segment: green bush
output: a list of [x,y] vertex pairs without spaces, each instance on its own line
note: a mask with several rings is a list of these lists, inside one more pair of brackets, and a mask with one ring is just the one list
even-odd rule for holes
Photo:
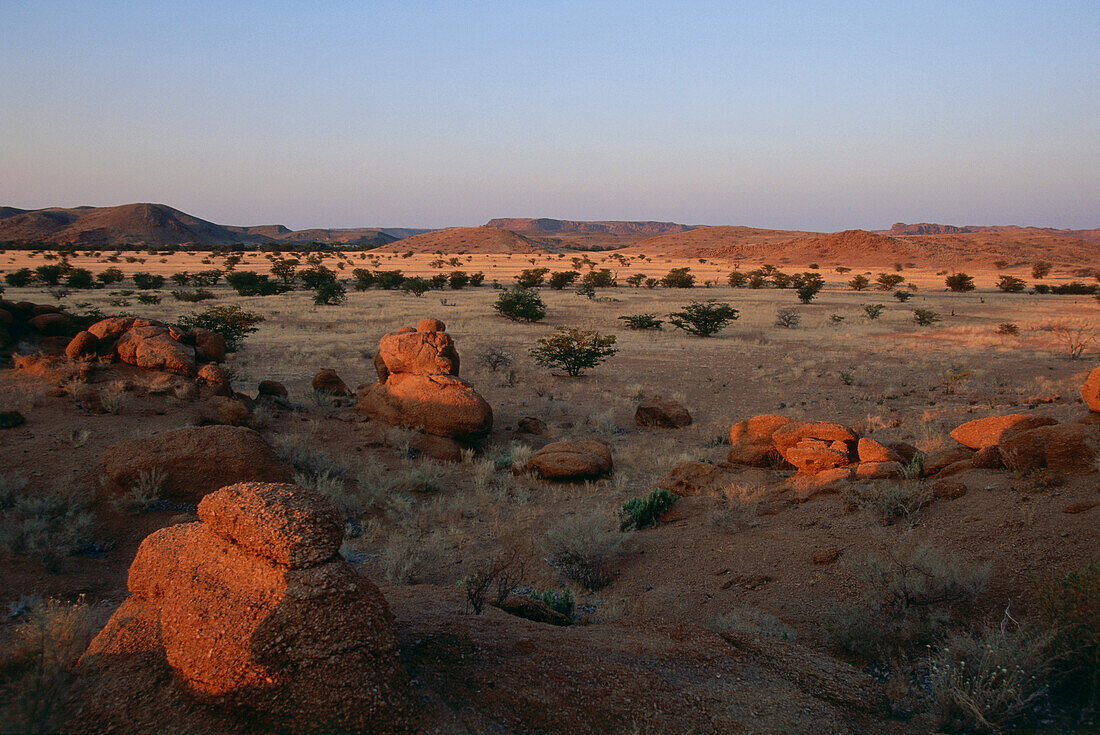
[[1001,275],[996,285],[998,289],[1004,292],[1013,293],[1021,292],[1025,289],[1026,285],[1025,281],[1020,278],[1008,275]]
[[403,278],[400,288],[403,292],[410,293],[417,297],[422,297],[427,291],[431,289],[432,284],[426,279],[419,276]]
[[205,289],[197,289],[194,291],[189,291],[175,290],[171,291],[171,295],[178,301],[190,303],[195,303],[200,301],[213,299],[217,296],[212,292]]
[[880,317],[885,310],[885,305],[881,304],[869,304],[863,306],[864,312],[868,319],[873,321]]
[[578,271],[572,270],[553,272],[549,278],[549,285],[552,289],[561,290],[575,282],[580,275]]
[[64,275],[65,269],[62,265],[56,264],[46,264],[36,268],[35,272],[37,279],[48,286],[57,286],[62,276]]
[[541,267],[540,268],[524,269],[517,278],[517,284],[522,287],[527,288],[534,288],[542,284],[545,276],[550,270],[549,268]]
[[1040,588],[1038,596],[1039,616],[1054,635],[1053,650],[1057,653],[1055,665],[1061,677],[1061,686],[1068,693],[1077,693],[1084,702],[1095,702],[1100,695],[1100,563],[1093,561]]
[[392,290],[400,288],[405,278],[401,270],[391,270],[389,271],[378,271],[375,275],[375,282],[378,288],[384,290]]
[[321,283],[314,287],[314,295],[313,300],[315,305],[338,305],[346,303],[347,298],[345,286],[337,281],[333,280],[334,281]]
[[821,289],[821,285],[815,282],[807,282],[797,288],[797,296],[802,303],[807,304],[813,300]]
[[547,604],[550,608],[571,620],[573,619],[575,611],[575,602],[571,592],[568,588],[565,588],[559,593],[549,590],[544,591],[532,590],[529,594],[530,598]]
[[466,287],[470,281],[470,277],[465,271],[452,271],[448,277],[448,284],[452,290],[460,290]]
[[471,273],[470,278],[469,285],[473,287],[480,287],[483,283],[485,278],[485,274],[481,272],[476,272],[472,274]]
[[1076,281],[1050,286],[1050,293],[1058,295],[1096,295],[1100,287],[1096,284],[1087,284]]
[[739,314],[738,310],[725,303],[717,303],[714,299],[703,302],[694,301],[683,307],[682,311],[669,314],[668,319],[672,325],[689,333],[701,337],[709,337],[721,330],[728,324],[738,318]]
[[848,286],[856,291],[862,291],[870,285],[869,279],[863,275],[857,275],[848,281]]
[[656,318],[656,314],[645,313],[641,314],[619,316],[618,319],[624,322],[629,329],[636,330],[661,330],[663,322],[663,320]]
[[945,279],[945,284],[952,292],[967,292],[975,290],[975,286],[973,277],[965,273],[960,272],[949,275]]
[[279,294],[291,290],[291,285],[272,281],[267,274],[260,274],[253,271],[236,271],[225,275],[226,283],[240,295],[245,296],[263,296]]
[[912,292],[903,290],[893,292],[893,296],[898,302],[904,303],[908,301],[912,296]]
[[145,272],[137,272],[132,275],[132,280],[134,284],[138,289],[147,290],[158,289],[162,287],[165,281],[165,277],[158,274],[152,274]]
[[647,496],[643,497],[634,497],[624,503],[619,512],[621,530],[641,529],[655,524],[660,516],[670,509],[677,499],[676,495],[665,489],[656,489]]
[[614,287],[618,284],[611,270],[604,268],[605,269],[592,270],[585,274],[581,281],[582,283],[591,285],[594,288]]
[[351,272],[355,280],[354,287],[357,291],[365,291],[372,287],[375,283],[376,279],[375,275],[370,270],[363,268],[356,268]]
[[915,323],[921,326],[929,326],[942,320],[939,314],[929,309],[915,309],[913,315]]
[[546,307],[538,293],[533,290],[517,286],[513,288],[503,291],[498,297],[493,307],[499,315],[514,321],[536,322],[545,317]]
[[728,275],[728,282],[731,287],[740,288],[746,286],[750,277],[743,272],[735,270]]
[[22,268],[5,274],[4,279],[7,284],[16,288],[24,287],[34,281],[36,277],[34,272],[27,268]]
[[539,366],[564,369],[569,376],[574,377],[584,370],[595,367],[605,359],[617,353],[615,336],[604,336],[595,331],[559,327],[553,335],[537,340],[539,346],[528,351]]
[[890,291],[905,281],[905,277],[897,274],[880,273],[876,279],[880,290]]
[[181,330],[186,331],[196,327],[216,332],[225,339],[227,351],[232,352],[236,350],[245,336],[258,330],[257,325],[265,320],[261,315],[243,309],[238,305],[229,305],[225,306],[213,306],[200,313],[182,316],[175,325]]
[[65,285],[70,288],[81,289],[89,289],[97,287],[96,281],[91,271],[83,268],[73,268],[67,273],[65,281]]
[[1038,261],[1033,264],[1031,276],[1036,279],[1041,279],[1050,274],[1052,267],[1051,263],[1044,261]]
[[318,264],[299,272],[298,277],[306,288],[315,291],[321,287],[330,285],[336,282],[336,273],[322,265]]
[[695,284],[695,276],[690,273],[690,268],[686,267],[680,268],[672,268],[661,280],[661,285],[667,288],[692,288]]

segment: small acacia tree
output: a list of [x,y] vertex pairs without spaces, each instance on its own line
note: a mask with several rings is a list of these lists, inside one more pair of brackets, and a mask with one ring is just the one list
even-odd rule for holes
[[552,272],[549,277],[549,286],[553,289],[558,290],[562,290],[567,286],[575,282],[580,275],[578,271],[572,270]]
[[175,325],[181,330],[186,331],[196,327],[216,332],[225,338],[227,352],[235,351],[245,336],[257,331],[257,325],[265,320],[263,316],[243,309],[238,305],[210,307],[203,312],[182,316]]
[[1027,285],[1023,279],[1009,275],[1001,275],[996,285],[998,289],[1005,292],[1012,293],[1022,292]]
[[966,292],[975,290],[975,286],[973,277],[963,272],[959,272],[950,275],[945,278],[945,284],[952,292]]
[[856,291],[863,291],[870,283],[869,279],[861,274],[852,278],[848,283],[849,287]]
[[538,340],[538,347],[530,349],[530,354],[540,366],[563,369],[571,378],[579,375],[582,370],[595,367],[605,359],[615,354],[618,350],[614,346],[616,339],[613,335],[604,336],[595,331],[572,328],[559,327],[553,335]]
[[719,303],[712,299],[705,302],[694,301],[683,307],[682,311],[669,314],[668,319],[672,325],[689,333],[701,337],[708,337],[721,330],[729,323],[739,318],[739,311],[726,303]]
[[501,292],[493,307],[500,315],[514,321],[522,321],[535,322],[541,320],[546,315],[546,307],[540,296],[534,290],[517,286]]

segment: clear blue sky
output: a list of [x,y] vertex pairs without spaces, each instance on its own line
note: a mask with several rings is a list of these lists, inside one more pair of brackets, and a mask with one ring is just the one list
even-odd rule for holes
[[227,224],[436,226],[478,224],[494,216],[542,216],[581,219],[650,219],[824,230],[886,227],[895,221],[1100,227],[1100,1],[748,2],[258,2],[69,2],[0,0],[0,203],[26,207],[155,201]]

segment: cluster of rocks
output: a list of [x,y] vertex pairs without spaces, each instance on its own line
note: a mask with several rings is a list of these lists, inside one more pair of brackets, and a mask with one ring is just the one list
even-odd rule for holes
[[70,334],[75,327],[71,316],[62,311],[59,307],[47,304],[37,304],[27,301],[16,302],[0,299],[0,348],[4,348],[21,338],[30,337],[38,339],[56,338]]
[[[180,331],[162,322],[130,316],[105,318],[76,334],[65,349],[66,355],[74,360],[94,360],[107,363],[116,360],[145,369],[166,372],[189,377],[197,377],[204,365],[224,362],[226,355],[226,341],[219,333],[197,327],[187,331]],[[207,374],[219,372],[207,370]]]
[[493,423],[493,412],[488,403],[468,382],[459,377],[460,360],[452,339],[446,332],[444,323],[434,319],[421,319],[416,328],[403,328],[382,336],[374,362],[379,381],[358,387],[356,394],[356,411],[374,420],[393,426],[413,428],[440,439],[439,453],[448,454],[460,453],[461,446],[475,444],[490,433]]
[[[127,659],[155,654],[186,695],[208,705],[249,716],[280,732],[392,733],[410,731],[415,697],[407,674],[400,664],[394,621],[383,595],[338,554],[344,527],[334,505],[320,494],[289,484],[237,483],[205,496],[198,507],[198,521],[163,528],[143,540],[128,573],[129,595],[88,648],[81,662],[110,688],[111,678],[125,676]],[[128,681],[115,690],[154,686],[148,678],[141,686]],[[123,692],[121,696],[142,697],[142,691]]]

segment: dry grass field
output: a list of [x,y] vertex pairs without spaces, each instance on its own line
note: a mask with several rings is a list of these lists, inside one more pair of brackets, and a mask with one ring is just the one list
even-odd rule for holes
[[[463,581],[494,559],[513,553],[524,560],[522,584],[538,590],[571,590],[583,634],[596,649],[654,626],[685,625],[712,632],[782,639],[872,673],[892,700],[888,712],[861,716],[835,697],[800,710],[780,688],[759,692],[751,705],[759,731],[800,731],[819,720],[829,732],[927,732],[944,721],[919,651],[868,652],[836,631],[844,610],[861,604],[875,589],[870,566],[932,552],[958,576],[984,580],[953,613],[960,629],[980,630],[1011,615],[1037,620],[1036,590],[1098,556],[1097,474],[1057,477],[978,468],[957,476],[967,494],[951,501],[889,505],[889,484],[913,495],[925,486],[919,478],[872,483],[876,501],[848,491],[790,500],[786,473],[756,468],[732,470],[718,491],[679,499],[656,528],[620,533],[617,511],[629,498],[648,495],[674,466],[686,460],[725,461],[730,425],[760,413],[841,423],[881,442],[907,442],[928,454],[955,444],[947,434],[965,420],[1032,411],[1068,423],[1087,415],[1079,390],[1096,361],[1100,305],[1094,297],[1002,293],[992,286],[1003,273],[1031,280],[1029,266],[969,271],[979,288],[967,293],[946,292],[940,267],[900,272],[916,288],[906,304],[877,289],[854,292],[844,284],[859,272],[873,280],[882,269],[820,270],[827,285],[809,304],[800,304],[793,290],[730,288],[728,261],[633,256],[624,264],[610,252],[575,254],[617,274],[620,287],[597,289],[595,298],[542,287],[548,315],[536,324],[504,320],[492,310],[500,291],[524,268],[570,269],[574,255],[456,255],[459,265],[435,266],[436,254],[344,253],[323,261],[345,278],[358,266],[422,276],[459,269],[486,273],[485,286],[425,293],[351,289],[343,306],[317,306],[308,291],[243,298],[221,283],[213,300],[190,304],[174,300],[166,283],[156,304],[139,304],[129,285],[68,293],[60,302],[67,310],[133,314],[168,322],[211,305],[239,305],[265,319],[226,363],[236,391],[253,395],[260,380],[276,380],[288,387],[291,411],[256,410],[249,421],[282,456],[300,468],[299,481],[320,489],[356,518],[342,553],[381,587],[392,605],[403,642],[417,639],[438,620],[463,616]],[[455,464],[415,455],[408,430],[378,427],[309,387],[316,371],[332,367],[350,387],[376,380],[372,359],[382,335],[425,317],[443,319],[462,359],[462,374],[493,407],[495,427],[486,441]],[[87,411],[33,372],[0,370],[0,408],[20,410],[28,423],[0,436],[0,480],[21,492],[44,494],[62,485],[96,496],[101,454],[115,442],[196,423],[196,406],[175,398],[122,392],[110,412]],[[133,516],[103,501],[65,510],[90,524],[99,552],[80,555],[4,552],[0,597],[18,619],[21,600],[52,596],[111,608],[125,595],[125,572],[142,537],[190,512],[170,504]],[[549,441],[596,438],[609,444],[616,468],[608,478],[581,483],[552,483],[509,469]],[[558,327],[577,327],[615,336],[618,354],[572,379],[535,364],[527,351]],[[661,331],[628,331],[618,316],[647,313],[663,318],[695,299],[727,302],[740,312],[736,322],[705,340],[664,325]],[[136,262],[75,255],[72,266],[164,274],[218,268],[223,258],[202,253],[159,256],[131,253]],[[609,585],[586,590],[554,563],[561,538],[585,545],[612,576]],[[636,405],[650,395],[671,398],[686,406],[695,421],[682,429],[639,428],[633,419]],[[674,267],[690,267],[700,285],[692,289],[632,288],[623,283],[633,272],[659,278]],[[633,732],[708,731],[701,723],[658,713],[638,714]],[[511,731],[598,731],[600,726],[575,713],[558,722],[511,719]],[[0,252],[0,271],[43,264],[43,254]],[[8,288],[4,299],[55,304],[45,288]],[[517,430],[522,417],[539,417],[548,428],[540,437]],[[236,270],[267,270],[265,256],[247,252]],[[914,323],[913,309],[930,309],[942,319],[929,327]],[[1072,336],[1058,327],[1078,328],[1084,352],[1070,360]],[[431,666],[410,652],[407,665],[430,680]],[[506,364],[492,370],[483,358],[492,351],[507,354]],[[780,309],[794,309],[797,326],[778,326]],[[1069,270],[1056,270],[1045,282],[1072,281]],[[1047,724],[1079,716],[1047,710]],[[871,303],[886,306],[875,321],[863,309]],[[549,633],[522,631],[540,647]],[[515,704],[504,696],[481,709]],[[608,729],[631,732],[619,718]],[[780,264],[789,273],[810,267]]]

